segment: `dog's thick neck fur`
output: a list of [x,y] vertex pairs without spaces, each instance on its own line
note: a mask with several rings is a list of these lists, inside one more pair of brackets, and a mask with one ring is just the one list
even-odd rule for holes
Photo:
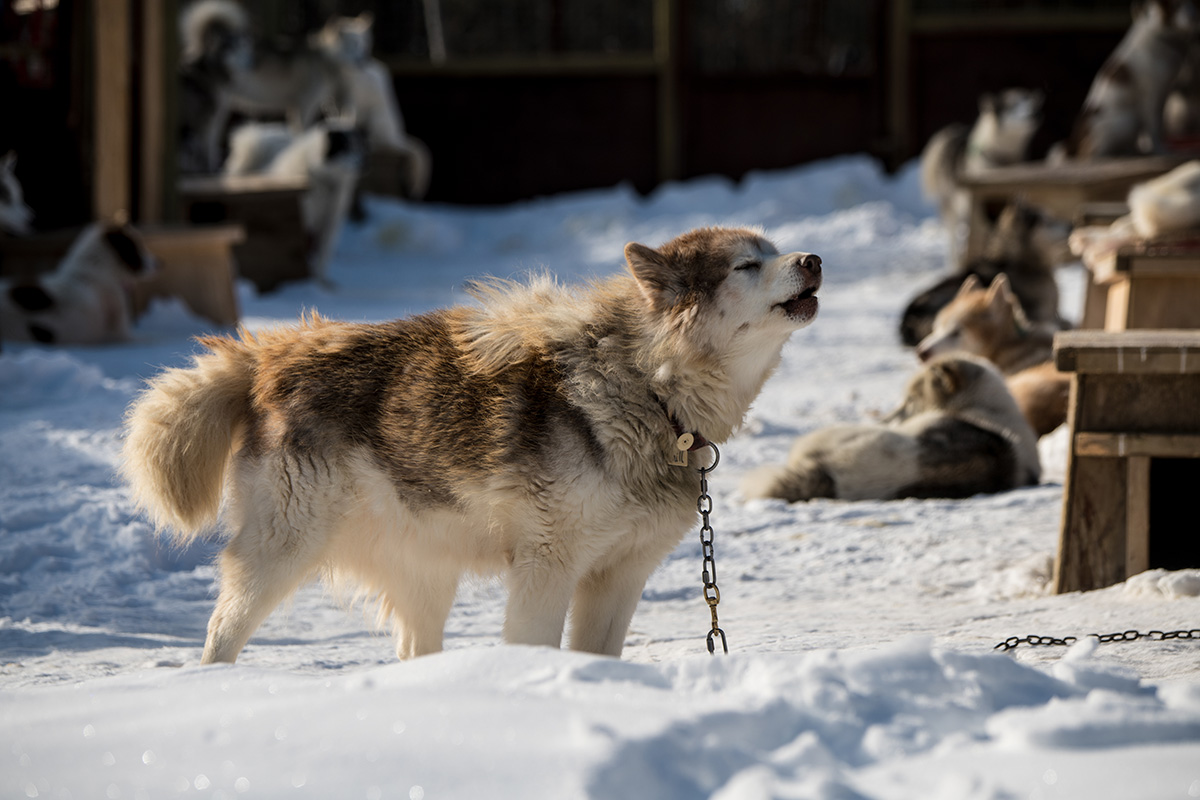
[[[670,433],[672,420],[714,442],[722,442],[732,434],[780,360],[780,348],[787,335],[781,334],[776,344],[748,340],[721,353],[711,346],[680,348],[680,336],[703,340],[695,307],[673,308],[648,316],[639,308],[648,302],[640,285],[632,276],[617,276],[595,285],[593,291],[577,295],[544,275],[523,285],[497,282],[473,288],[483,307],[469,311],[463,320],[461,345],[471,352],[480,371],[487,375],[532,359],[546,358],[564,361],[570,374],[603,380],[622,393],[624,401],[666,406],[662,429]],[[489,311],[488,296],[503,291],[508,311],[501,316]]]

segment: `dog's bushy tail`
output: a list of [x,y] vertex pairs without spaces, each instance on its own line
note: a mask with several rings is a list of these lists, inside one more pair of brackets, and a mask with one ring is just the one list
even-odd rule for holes
[[201,340],[211,352],[197,357],[192,367],[165,370],[134,402],[127,415],[122,470],[138,504],[160,528],[171,528],[183,539],[194,538],[215,523],[220,506],[225,474],[237,436],[250,416],[254,361],[249,338],[235,339],[213,337]]
[[747,474],[740,484],[740,491],[745,499],[780,498],[790,503],[821,497],[834,497],[836,493],[833,481],[828,472],[816,462],[805,460],[802,464],[772,465],[761,466]]

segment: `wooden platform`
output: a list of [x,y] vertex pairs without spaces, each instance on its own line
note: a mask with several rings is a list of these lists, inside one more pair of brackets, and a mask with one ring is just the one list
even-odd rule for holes
[[1068,331],[1055,336],[1055,360],[1060,371],[1073,373],[1068,423],[1071,437],[1059,544],[1055,567],[1055,585],[1057,593],[1102,588],[1152,567],[1175,569],[1200,566],[1200,528],[1187,504],[1200,482],[1200,330],[1147,330],[1118,332]]
[[307,180],[256,175],[250,176],[203,175],[180,178],[178,186],[185,219],[198,224],[236,223],[245,229],[245,239],[233,249],[239,274],[251,280],[260,291],[269,291],[286,281],[310,278],[310,245],[301,210],[301,200],[308,187]]
[[1050,166],[1041,161],[979,171],[962,177],[960,183],[969,194],[971,211],[966,255],[968,259],[981,255],[987,233],[985,209],[988,205],[1020,199],[1063,221],[1074,221],[1081,206],[1088,203],[1125,201],[1132,186],[1163,174],[1195,157],[1195,153],[1144,157],[1101,159]]

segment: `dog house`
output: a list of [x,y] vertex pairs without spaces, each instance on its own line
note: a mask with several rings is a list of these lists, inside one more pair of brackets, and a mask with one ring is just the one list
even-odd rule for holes
[[1055,566],[1055,586],[1058,593],[1103,588],[1151,568],[1177,569],[1200,566],[1200,526],[1188,505],[1200,482],[1200,330],[1141,330],[1112,332],[1080,330],[1060,333],[1055,336],[1055,358],[1059,370],[1073,374],[1068,419],[1070,442],[1060,538]]

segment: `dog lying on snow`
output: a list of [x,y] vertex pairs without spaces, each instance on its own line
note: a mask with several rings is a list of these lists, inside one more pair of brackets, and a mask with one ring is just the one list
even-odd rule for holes
[[1041,472],[1035,437],[994,367],[982,359],[964,354],[953,354],[932,360],[910,379],[901,406],[879,423],[837,425],[814,431],[795,440],[785,465],[765,466],[748,474],[740,486],[745,498],[780,498],[791,502],[820,498],[851,500],[943,497],[956,498],[1002,491],[1039,482]]
[[0,279],[0,339],[70,345],[111,343],[129,339],[133,325],[144,304],[139,298],[139,286],[154,270],[156,262],[147,250],[140,234],[130,225],[118,223],[93,223],[79,235],[54,271],[26,280]]
[[931,332],[936,314],[957,295],[964,280],[971,275],[988,284],[999,274],[1004,273],[1030,321],[1064,328],[1069,326],[1059,313],[1059,294],[1054,268],[1060,249],[1065,249],[1066,230],[1044,219],[1040,213],[1019,203],[1011,203],[1004,208],[988,238],[983,254],[945,277],[912,299],[902,314],[899,330],[902,343],[914,347]]
[[988,359],[1005,375],[1008,388],[1021,411],[1039,437],[1054,430],[1065,421],[1068,407],[1070,377],[1058,371],[1053,362],[1053,337],[1058,327],[1032,323],[1025,317],[1020,303],[1011,290],[1006,275],[1000,273],[986,289],[974,275],[967,278],[956,296],[936,317],[932,332],[917,346],[917,354],[924,361],[955,351],[963,351]]
[[[167,370],[130,407],[123,468],[138,501],[160,523],[190,540],[213,523],[225,497],[230,540],[220,558],[221,586],[201,661],[232,662],[270,610],[316,573],[380,599],[381,620],[392,622],[401,659],[436,651],[462,574],[505,572],[509,591],[503,637],[507,642],[559,646],[569,607],[571,648],[618,656],[646,578],[696,521],[703,438],[720,443],[732,433],[778,363],[785,340],[816,317],[821,259],[806,253],[783,253],[749,229],[709,228],[685,234],[655,249],[634,242],[624,248],[629,273],[572,292],[547,278],[477,287],[478,307],[458,307],[382,324],[347,324],[311,317],[295,328],[202,341],[209,349],[191,368]],[[687,469],[667,464],[683,431],[698,437]]]

